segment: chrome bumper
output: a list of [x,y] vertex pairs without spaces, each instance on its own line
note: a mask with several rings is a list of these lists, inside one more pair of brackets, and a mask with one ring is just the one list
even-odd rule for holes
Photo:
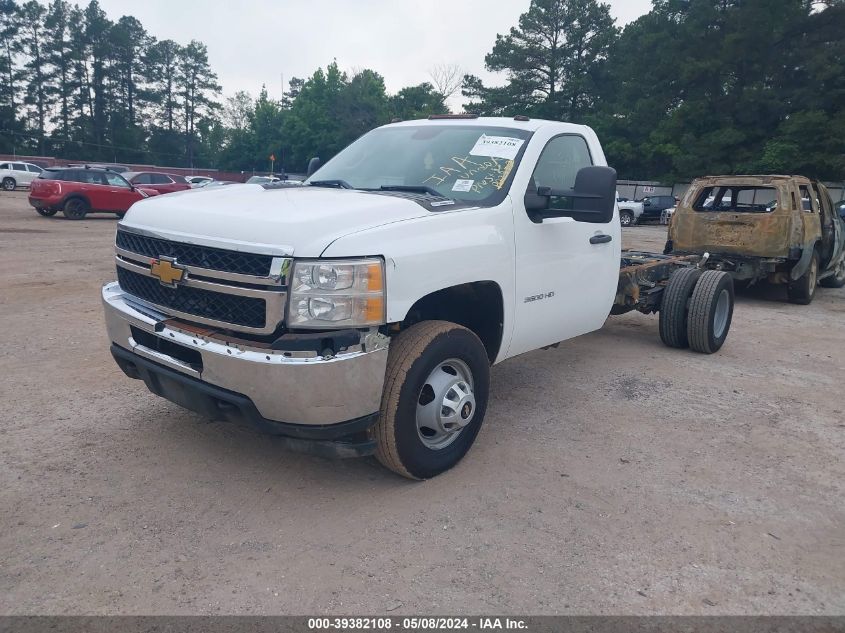
[[[326,426],[373,416],[379,409],[387,360],[387,342],[381,337],[375,349],[343,352],[331,358],[295,358],[273,350],[229,345],[168,326],[166,322],[170,317],[142,304],[123,292],[116,282],[103,286],[102,293],[108,335],[113,344],[139,357],[190,378],[247,397],[266,421],[299,426]],[[201,364],[189,363],[140,344],[133,338],[131,326],[167,341],[201,354]]]

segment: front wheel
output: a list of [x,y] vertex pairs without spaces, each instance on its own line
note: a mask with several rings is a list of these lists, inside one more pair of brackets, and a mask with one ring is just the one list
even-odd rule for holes
[[473,332],[456,324],[443,321],[427,321],[412,326],[395,337],[390,347],[379,419],[373,430],[377,444],[376,457],[384,466],[405,477],[413,479],[431,478],[451,468],[461,460],[473,443],[480,429],[486,411],[489,389],[489,360],[483,344]]
[[827,288],[840,288],[845,286],[845,257],[843,257],[837,266],[833,275],[825,278],[820,281],[820,285]]
[[63,215],[67,218],[73,220],[79,220],[84,219],[88,211],[88,206],[85,200],[78,198],[71,198],[65,202],[63,209]]
[[45,217],[49,217],[53,216],[57,213],[57,209],[52,208],[46,208],[40,207],[36,209],[37,213]]
[[12,177],[7,177],[2,180],[2,188],[7,191],[12,191],[17,187],[16,182]]

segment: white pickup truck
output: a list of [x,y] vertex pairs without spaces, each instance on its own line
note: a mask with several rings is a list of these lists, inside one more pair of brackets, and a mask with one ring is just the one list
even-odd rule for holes
[[583,126],[518,117],[509,119],[459,115],[389,124],[363,136],[309,176],[303,185],[243,185],[173,194],[136,203],[118,225],[116,240],[117,281],[104,286],[102,293],[113,356],[128,377],[143,379],[150,391],[210,418],[249,422],[300,450],[335,456],[375,455],[386,467],[415,480],[435,476],[456,464],[474,443],[487,409],[490,365],[599,329],[611,312],[660,312],[660,336],[666,344],[712,354],[727,337],[733,309],[733,286],[730,276],[698,267],[699,257],[620,252],[620,224],[616,202],[616,178],[593,131]]

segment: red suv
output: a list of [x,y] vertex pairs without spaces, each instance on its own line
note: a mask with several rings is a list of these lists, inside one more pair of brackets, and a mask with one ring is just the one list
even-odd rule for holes
[[184,177],[179,175],[154,172],[125,172],[122,174],[131,184],[150,189],[154,189],[161,193],[169,193],[178,191],[189,190],[191,186]]
[[136,187],[119,174],[107,169],[87,167],[57,167],[45,169],[30,185],[29,201],[39,214],[46,216],[53,216],[58,210],[62,210],[65,217],[74,220],[81,220],[90,212],[110,212],[122,217],[134,202],[160,193],[152,189]]

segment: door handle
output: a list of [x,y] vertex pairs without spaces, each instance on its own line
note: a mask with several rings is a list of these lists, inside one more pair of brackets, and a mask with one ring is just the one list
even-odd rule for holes
[[589,240],[591,244],[601,244],[608,243],[612,241],[612,236],[604,234],[593,235]]

